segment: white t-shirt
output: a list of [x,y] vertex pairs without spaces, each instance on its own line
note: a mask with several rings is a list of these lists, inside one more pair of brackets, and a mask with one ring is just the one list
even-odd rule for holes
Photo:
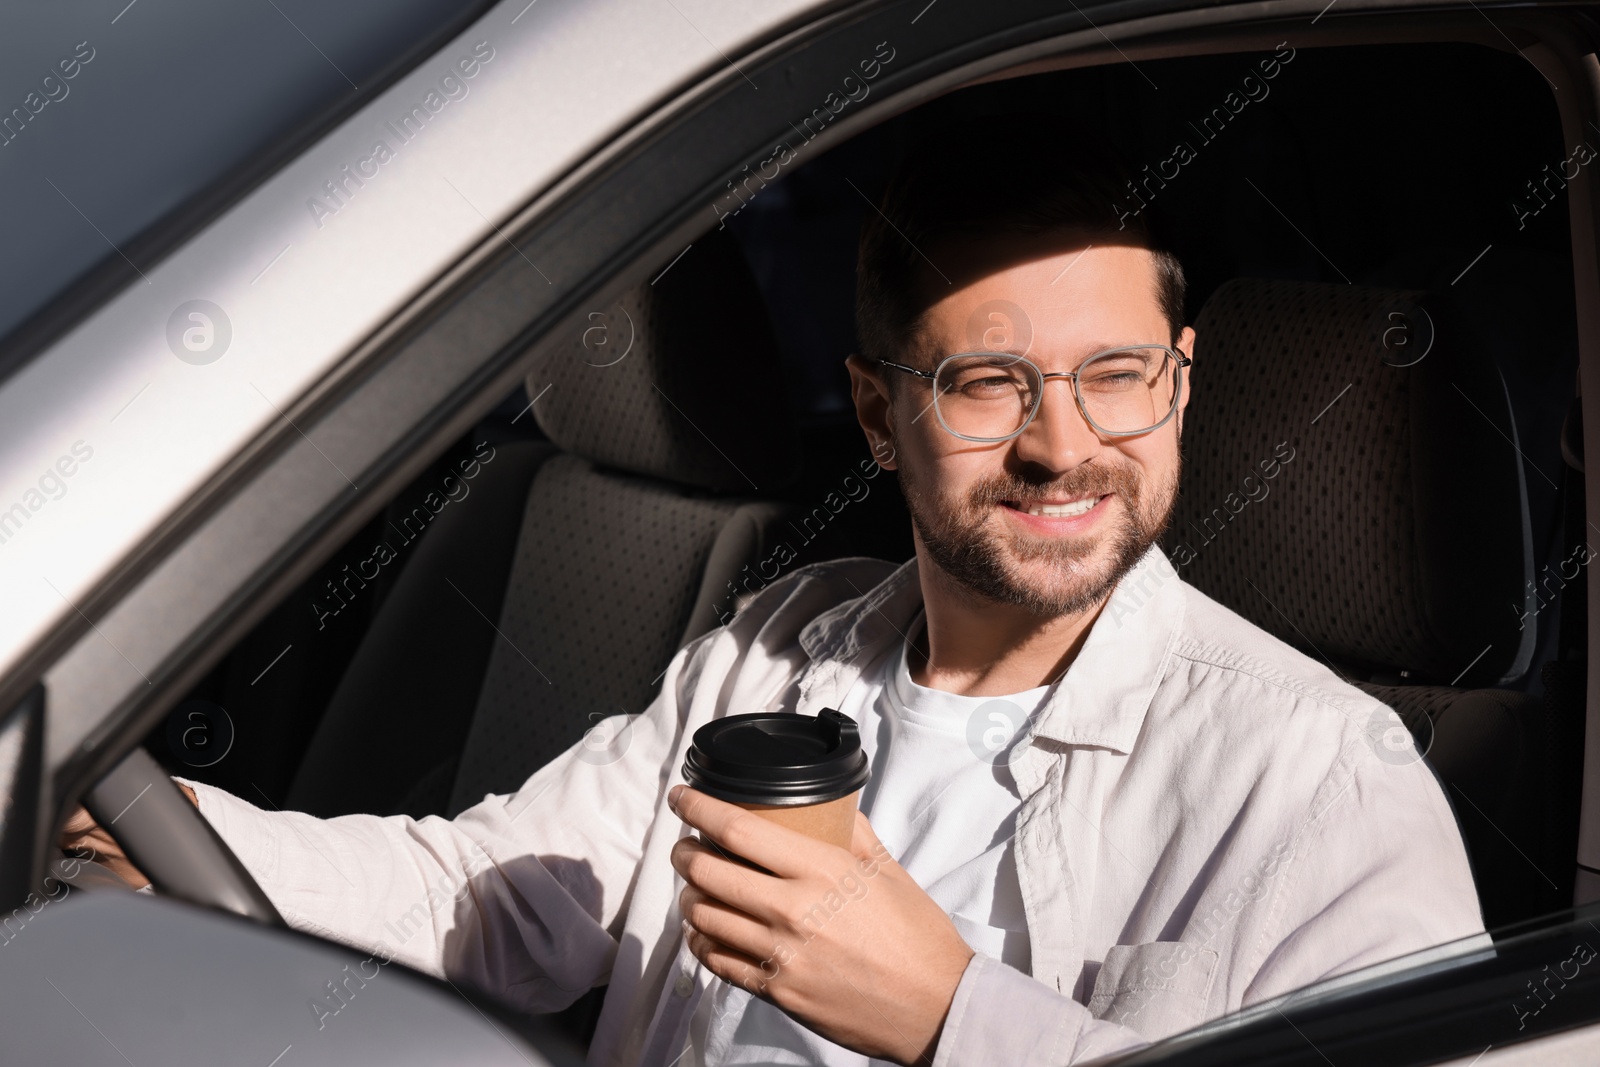
[[[1044,700],[1048,685],[1006,697],[965,697],[916,685],[909,675],[905,640],[861,674],[838,708],[861,724],[862,745],[871,762],[871,776],[860,802],[881,842],[924,890],[947,912],[972,950],[1028,972],[1030,960],[1029,942],[1014,855],[1014,825],[1021,801],[1007,762],[1026,722]],[[698,1052],[705,1067],[787,1064],[856,1067],[881,1064],[816,1035],[768,1002],[713,976],[690,1025],[691,1061]],[[906,632],[918,634],[925,623],[920,611]]]

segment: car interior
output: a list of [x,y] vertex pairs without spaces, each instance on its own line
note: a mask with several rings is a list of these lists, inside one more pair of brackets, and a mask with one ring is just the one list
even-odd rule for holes
[[[1163,543],[1186,581],[1391,705],[1399,718],[1374,721],[1369,735],[1388,759],[1428,759],[1457,814],[1492,931],[1570,905],[1582,768],[1585,528],[1578,429],[1576,312],[1570,230],[1557,176],[1568,157],[1550,84],[1517,54],[1478,45],[1416,43],[1181,57],[1036,73],[961,87],[786,171],[700,238],[566,336],[544,338],[529,354],[527,379],[249,633],[144,742],[171,773],[217,784],[258,805],[316,813],[456,814],[489,793],[510,792],[604,717],[646,709],[673,654],[771,581],[807,563],[857,554],[899,561],[912,555],[911,525],[892,473],[876,473],[851,405],[843,360],[852,349],[855,238],[900,145],[941,137],[953,118],[1024,113],[1069,115],[1106,136],[1140,178],[1123,210],[1150,210],[1184,262],[1197,340],[1179,500]],[[997,168],[1029,166],[1027,143],[949,144],[991,155]],[[172,724],[231,723],[225,750]],[[592,1027],[596,993],[566,1013],[575,1030]]]

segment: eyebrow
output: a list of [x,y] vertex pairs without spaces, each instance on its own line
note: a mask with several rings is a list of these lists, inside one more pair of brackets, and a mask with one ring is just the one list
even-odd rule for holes
[[[1167,342],[1157,341],[1135,340],[1114,342],[1097,341],[1090,346],[1085,346],[1086,350],[1080,358],[1079,362],[1093,355],[1113,349],[1156,345],[1165,346]],[[945,356],[956,354],[969,354],[1022,357],[1037,361],[1039,355],[1030,351],[1018,352],[1014,346],[1010,348],[994,349],[957,349],[944,353]],[[944,357],[939,355],[934,361]]]
[[1088,348],[1087,355],[1091,355],[1113,349],[1131,347],[1136,347],[1155,344],[1162,345],[1167,342],[1140,340],[1130,340],[1128,341],[1108,342],[1102,341],[1096,342],[1093,346]]

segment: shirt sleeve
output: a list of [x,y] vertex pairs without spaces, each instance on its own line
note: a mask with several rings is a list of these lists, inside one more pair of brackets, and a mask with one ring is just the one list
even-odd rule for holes
[[578,743],[534,774],[513,794],[490,796],[453,818],[351,815],[323,820],[303,813],[264,810],[215,787],[179,779],[194,788],[200,809],[291,926],[438,975],[484,988],[530,1012],[560,1010],[588,989],[607,980],[647,838],[664,801],[667,761],[676,748],[687,661],[704,639],[680,650],[669,666],[661,692],[643,713],[603,719]]
[[1243,960],[1252,974],[1241,998],[1245,1006],[1269,1000],[1331,977],[1382,964],[1387,971],[1408,963],[1399,957],[1455,942],[1463,949],[1482,941],[1485,929],[1475,883],[1455,815],[1433,769],[1422,761],[1399,757],[1392,763],[1378,747],[1363,740],[1352,747],[1350,758],[1332,772],[1303,835],[1299,839],[1268,913],[1275,917],[1266,928],[1261,957]]
[[1149,1042],[1135,1030],[1094,1018],[1086,1007],[1027,974],[990,957],[978,953],[972,957],[957,988],[939,1040],[932,1067],[960,1067],[967,1064],[1003,1063],[1014,1067],[1060,1067],[1143,1046]]

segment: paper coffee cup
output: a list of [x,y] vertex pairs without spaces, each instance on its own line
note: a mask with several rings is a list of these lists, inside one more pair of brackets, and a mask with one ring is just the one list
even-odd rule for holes
[[816,839],[846,848],[850,847],[860,790],[870,777],[869,760],[861,748],[858,723],[837,710],[826,707],[816,717],[787,713],[763,713],[726,716],[696,730],[682,769],[687,785]]

